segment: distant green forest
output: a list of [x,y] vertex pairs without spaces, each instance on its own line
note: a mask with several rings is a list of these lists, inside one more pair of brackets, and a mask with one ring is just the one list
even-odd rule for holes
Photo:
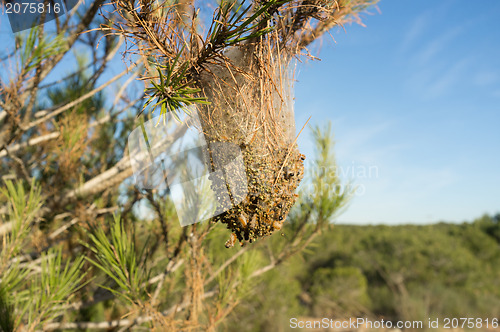
[[[289,331],[291,317],[341,318],[366,316],[391,320],[426,320],[430,317],[467,317],[500,318],[500,213],[493,217],[486,215],[469,223],[456,224],[442,223],[429,225],[365,226],[331,225],[317,238],[312,247],[300,256],[296,256],[284,265],[267,273],[260,283],[253,285],[251,294],[234,312],[224,329],[235,331]],[[269,239],[268,247],[279,246],[282,240],[279,236]]]

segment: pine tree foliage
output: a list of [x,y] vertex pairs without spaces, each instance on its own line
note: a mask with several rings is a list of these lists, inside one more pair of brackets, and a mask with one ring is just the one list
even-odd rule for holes
[[14,223],[10,234],[4,235],[2,243],[0,274],[2,276],[0,284],[1,295],[0,306],[1,316],[0,325],[4,331],[14,331],[21,327],[29,331],[33,331],[62,314],[64,311],[63,304],[68,304],[72,299],[76,291],[86,284],[82,281],[87,273],[82,271],[83,257],[76,258],[73,262],[68,261],[64,262],[61,248],[49,248],[46,253],[42,253],[39,261],[28,264],[22,264],[16,259],[28,242],[28,237],[31,230],[31,226],[42,203],[39,191],[33,181],[29,194],[25,192],[22,182],[15,184],[10,181],[6,181],[6,189],[2,189],[2,195],[8,200],[7,217]]
[[96,259],[87,258],[91,263],[102,271],[118,285],[118,290],[104,285],[100,286],[108,290],[118,297],[133,303],[141,302],[141,300],[145,295],[143,284],[147,283],[148,277],[144,266],[140,266],[141,258],[144,251],[138,254],[135,248],[135,244],[133,237],[129,237],[119,216],[115,215],[110,229],[111,242],[102,228],[96,228],[88,235],[91,241],[90,248],[96,257]]

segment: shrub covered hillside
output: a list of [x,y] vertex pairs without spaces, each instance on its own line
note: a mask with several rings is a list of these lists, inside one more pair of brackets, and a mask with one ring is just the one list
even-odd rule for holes
[[334,318],[367,316],[372,317],[383,317],[387,320],[426,320],[430,317],[477,317],[490,318],[500,317],[500,214],[494,217],[484,216],[471,223],[455,224],[440,223],[431,225],[361,226],[331,225],[317,240],[311,250],[269,274],[263,284],[254,286],[260,290],[253,294],[248,302],[238,308],[233,316],[234,322],[239,321],[247,324],[229,324],[227,328],[247,326],[246,331],[289,331],[291,317],[325,317]]

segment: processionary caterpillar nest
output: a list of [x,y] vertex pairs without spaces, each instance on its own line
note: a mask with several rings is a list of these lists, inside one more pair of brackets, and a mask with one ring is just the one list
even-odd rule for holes
[[[257,44],[231,48],[224,53],[224,60],[207,66],[197,79],[199,85],[210,104],[202,106],[199,113],[203,134],[209,146],[218,142],[231,142],[241,149],[246,171],[247,195],[235,206],[223,199],[219,200],[220,208],[227,211],[211,219],[215,222],[225,223],[232,232],[231,237],[226,243],[226,247],[231,247],[238,241],[243,244],[268,235],[280,229],[297,197],[296,190],[303,176],[305,157],[299,151],[296,142],[292,87],[293,73],[290,69],[289,62],[268,45]],[[225,181],[215,181],[212,174],[212,189],[216,194],[226,192]],[[224,152],[229,160],[232,153],[230,149]]]

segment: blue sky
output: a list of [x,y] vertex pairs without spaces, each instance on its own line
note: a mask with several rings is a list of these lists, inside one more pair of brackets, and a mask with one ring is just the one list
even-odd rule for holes
[[[441,220],[459,222],[472,219],[486,213],[500,212],[500,22],[500,1],[484,0],[474,3],[463,1],[423,1],[382,0],[379,4],[380,13],[371,9],[372,15],[362,15],[366,27],[350,25],[332,32],[335,43],[329,36],[322,41],[319,54],[321,62],[316,61],[301,65],[297,77],[295,110],[298,129],[311,116],[311,124],[322,124],[331,119],[336,139],[336,155],[340,170],[359,187],[347,211],[338,218],[338,222],[358,224],[373,223],[427,223]],[[309,133],[303,133],[299,140],[300,149],[310,153],[312,146]]]
[[[481,0],[474,4],[469,1],[428,1],[382,0],[379,4],[380,13],[372,9],[372,15],[362,15],[366,28],[355,24],[332,31],[333,40],[328,36],[312,47],[323,61],[310,61],[299,66],[295,94],[295,111],[298,130],[311,115],[310,125],[332,122],[336,141],[335,151],[340,170],[345,180],[352,182],[359,187],[345,213],[340,215],[337,222],[357,224],[376,223],[427,223],[441,220],[459,222],[475,218],[483,214],[500,212],[500,51],[500,2],[496,0]],[[4,52],[14,44],[6,15],[0,17],[0,45]],[[299,138],[300,149],[312,158],[313,146],[307,129]],[[67,74],[75,61],[71,56],[64,59],[56,72],[62,75]],[[122,67],[110,68],[109,75],[120,73]]]

